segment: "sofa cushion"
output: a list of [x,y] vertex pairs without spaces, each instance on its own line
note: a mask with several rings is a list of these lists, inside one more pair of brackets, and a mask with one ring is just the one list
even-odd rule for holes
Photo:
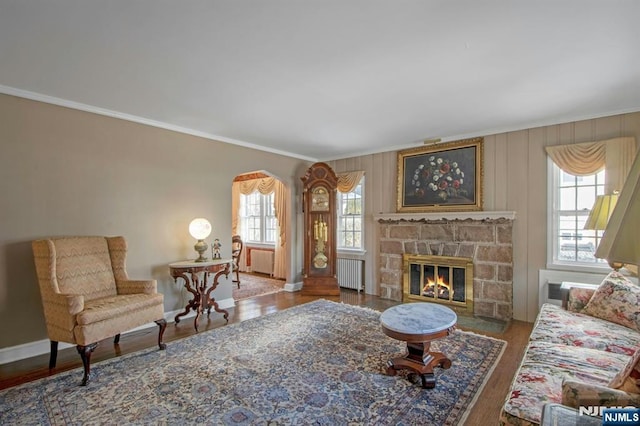
[[[540,422],[542,408],[545,403],[560,403],[562,399],[562,384],[565,379],[572,379],[582,382],[607,386],[616,375],[627,363],[629,356],[621,354],[609,353],[594,349],[573,347],[562,344],[540,342],[530,342],[520,367],[512,383],[511,392],[503,408],[504,412],[510,416],[525,420],[521,424],[531,423],[536,424]],[[514,423],[511,419],[503,422]]]
[[563,398],[562,399],[562,404],[577,409],[581,406],[587,405],[596,406],[620,407],[633,406],[637,407],[640,406],[640,395],[629,393],[619,390],[568,379],[563,382],[562,387]]
[[609,384],[609,387],[623,390],[630,393],[640,394],[640,347],[629,360],[625,366],[612,380]]
[[583,313],[628,327],[635,330],[640,331],[640,288],[632,283],[623,275],[618,272],[613,271],[605,278],[583,310]]
[[566,310],[574,312],[582,312],[585,307],[588,303],[595,292],[595,289],[589,288],[571,287],[569,290],[567,303]]
[[541,341],[585,348],[596,349],[609,352],[632,356],[640,346],[640,333],[635,332],[624,326],[583,314],[567,311],[558,306],[550,304],[544,304],[539,314],[530,338],[532,342]]
[[116,317],[142,310],[145,308],[157,305],[163,305],[163,295],[159,293],[155,294],[142,294],[120,295],[87,301],[84,310],[75,317],[78,325],[86,325],[110,319]]

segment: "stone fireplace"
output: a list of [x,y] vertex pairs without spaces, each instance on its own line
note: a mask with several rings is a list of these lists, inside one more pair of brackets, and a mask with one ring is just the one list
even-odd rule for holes
[[[445,218],[443,213],[383,214],[377,215],[379,244],[379,282],[380,296],[394,300],[415,301],[425,297],[433,297],[428,289],[418,289],[416,282],[432,272],[422,264],[413,267],[413,288],[405,292],[404,281],[406,275],[411,286],[411,267],[407,265],[405,258],[421,259],[414,256],[441,256],[460,259],[464,262],[470,260],[472,267],[465,278],[465,304],[461,305],[454,295],[460,295],[460,287],[454,291],[451,299],[444,286],[435,284],[435,294],[442,290],[442,297],[436,296],[441,302],[447,295],[447,302],[459,312],[469,312],[479,316],[509,321],[512,317],[513,264],[512,227],[516,215],[512,212],[463,212],[447,214]],[[450,275],[453,270],[446,269]]]

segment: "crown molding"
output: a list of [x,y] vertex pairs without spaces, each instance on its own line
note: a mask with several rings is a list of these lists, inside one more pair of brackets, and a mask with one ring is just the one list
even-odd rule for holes
[[275,149],[268,148],[251,143],[196,130],[168,123],[134,115],[120,112],[95,106],[42,94],[2,85],[0,85],[0,93],[41,102],[87,112],[110,117],[124,120],[167,130],[211,140],[235,145],[257,150],[313,162],[319,161],[317,159]]

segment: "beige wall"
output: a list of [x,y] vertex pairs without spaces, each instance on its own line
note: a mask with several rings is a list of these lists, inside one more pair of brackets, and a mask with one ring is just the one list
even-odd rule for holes
[[[202,216],[210,220],[213,227],[212,237],[229,242],[223,245],[222,256],[230,256],[231,226],[231,182],[237,174],[257,170],[266,170],[280,178],[297,194],[300,179],[309,164],[300,160],[200,138],[117,119],[5,95],[0,96],[0,349],[47,338],[31,251],[30,240],[51,236],[74,235],[125,235],[129,244],[127,268],[131,278],[154,278],[158,280],[159,291],[165,294],[165,311],[182,309],[189,298],[168,275],[167,263],[195,257],[194,242],[188,233],[188,224],[193,217]],[[297,281],[296,272],[302,268],[295,263],[299,249],[295,234],[290,234],[293,261],[289,267],[288,282]],[[230,279],[214,293],[218,299],[232,298]],[[294,195],[292,199],[292,212],[299,203]]]
[[[513,232],[514,264],[514,319],[534,321],[538,311],[538,270],[546,268],[547,212],[547,158],[543,146],[600,140],[622,136],[635,136],[637,143],[640,142],[640,112],[493,135],[485,135],[484,154],[484,211],[516,211]],[[397,152],[389,152],[328,162],[336,172],[362,170],[366,171],[365,200],[366,222],[365,227],[366,275],[373,284],[371,291],[377,295],[378,269],[377,227],[373,218],[374,214],[396,212]],[[395,145],[397,141],[389,141],[390,145]]]
[[[194,257],[193,242],[187,231],[188,222],[195,216],[204,216],[212,220],[213,236],[229,242],[231,238],[231,181],[237,174],[258,170],[266,170],[282,179],[292,190],[292,229],[287,231],[291,241],[288,283],[299,280],[302,258],[301,240],[300,181],[310,163],[301,160],[240,147],[121,120],[0,94],[0,349],[47,338],[30,247],[31,240],[48,236],[73,235],[125,235],[129,241],[128,272],[134,278],[155,277],[165,298],[165,310],[170,311],[183,307],[189,297],[168,277],[167,262]],[[640,112],[502,134],[485,136],[484,198],[486,210],[512,210],[516,212],[514,227],[514,315],[516,319],[533,321],[537,312],[538,270],[546,266],[546,166],[545,145],[596,140],[620,136],[634,136],[640,141]],[[397,153],[389,152],[329,162],[335,171],[366,170],[366,274],[369,292],[377,293],[377,258],[375,214],[395,212]],[[231,298],[230,282],[226,282],[215,292],[218,299]],[[223,246],[223,256],[230,256],[230,246]]]

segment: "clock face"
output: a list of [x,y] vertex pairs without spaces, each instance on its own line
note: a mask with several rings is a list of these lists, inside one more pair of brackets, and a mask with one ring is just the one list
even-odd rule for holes
[[311,211],[329,211],[329,194],[325,187],[317,187],[312,190],[311,197]]

